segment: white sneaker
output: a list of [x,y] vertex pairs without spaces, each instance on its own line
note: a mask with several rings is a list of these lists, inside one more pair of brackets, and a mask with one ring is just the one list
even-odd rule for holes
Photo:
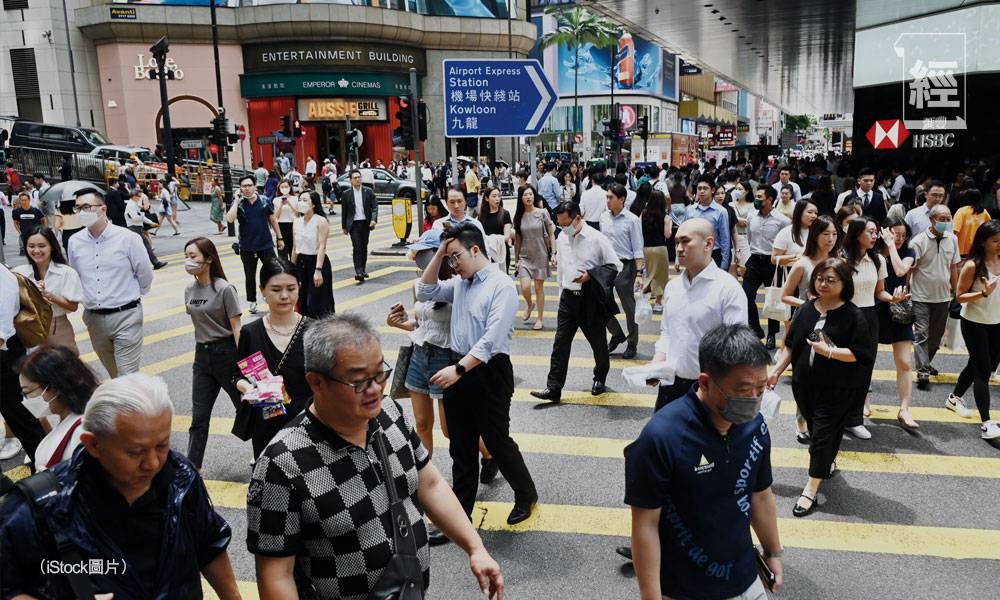
[[858,439],[863,440],[868,440],[872,438],[871,432],[863,425],[858,425],[860,426],[849,427],[845,429],[847,433]]
[[0,448],[0,460],[7,460],[12,458],[21,452],[22,448],[20,441],[15,438],[6,438]]
[[981,437],[985,440],[991,440],[1000,438],[1000,423],[992,420],[985,423],[981,426]]
[[249,312],[252,314],[257,314],[258,312],[258,307],[256,302],[250,302],[249,308]]
[[954,395],[955,394],[950,394],[945,404],[945,408],[951,410],[963,418],[970,418],[972,415],[972,411],[966,407],[962,398]]

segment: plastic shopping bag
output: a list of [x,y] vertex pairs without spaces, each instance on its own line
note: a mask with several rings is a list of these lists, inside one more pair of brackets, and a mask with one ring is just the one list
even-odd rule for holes
[[762,317],[778,321],[786,321],[790,319],[791,313],[791,307],[782,301],[782,286],[778,285],[778,269],[776,269],[774,278],[771,286],[766,287],[764,306],[761,312]]
[[674,383],[675,375],[674,368],[672,364],[668,362],[656,362],[622,369],[622,377],[627,387],[634,391],[648,391],[651,384],[650,382],[657,381],[659,386],[670,385]]
[[638,293],[636,299],[635,315],[634,319],[637,324],[641,325],[649,321],[652,315],[652,307],[649,301],[649,295]]
[[766,389],[763,394],[760,411],[765,420],[769,422],[774,420],[780,412],[781,397],[774,389]]

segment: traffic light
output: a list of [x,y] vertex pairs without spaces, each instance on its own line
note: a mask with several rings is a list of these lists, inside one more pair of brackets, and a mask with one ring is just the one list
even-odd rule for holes
[[427,115],[427,107],[424,101],[420,100],[418,103],[418,137],[420,141],[426,141],[428,136]]
[[281,127],[281,131],[282,135],[286,138],[292,138],[291,121],[291,117],[288,115],[283,115],[280,117]]
[[638,123],[638,133],[642,140],[647,140],[649,135],[649,119],[648,114],[639,118]]
[[220,147],[228,144],[228,133],[229,135],[228,119],[222,114],[218,114],[212,121],[213,130],[211,138],[213,143]]
[[400,126],[393,131],[393,144],[410,150],[414,145],[413,124],[409,99],[405,97],[399,97],[399,109],[396,113],[395,117],[399,120]]
[[294,138],[304,137],[304,133],[299,120],[295,120],[292,132]]

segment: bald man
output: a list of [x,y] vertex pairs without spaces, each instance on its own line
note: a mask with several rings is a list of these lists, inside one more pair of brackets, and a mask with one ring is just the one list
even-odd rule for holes
[[[655,354],[652,362],[667,362],[674,366],[675,378],[671,384],[660,384],[654,412],[676,399],[685,396],[696,382],[700,372],[698,349],[703,335],[720,325],[747,324],[747,298],[737,280],[718,267],[712,258],[712,251],[715,244],[713,223],[703,218],[691,218],[681,224],[675,235],[678,264],[686,269],[682,275],[671,279],[664,291],[661,334],[655,345]],[[617,554],[631,560],[631,547],[623,546],[616,549]]]

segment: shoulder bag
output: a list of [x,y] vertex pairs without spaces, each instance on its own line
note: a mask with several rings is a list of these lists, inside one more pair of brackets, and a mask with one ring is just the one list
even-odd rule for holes
[[45,341],[48,337],[53,315],[52,306],[45,298],[36,284],[26,276],[11,270],[18,282],[20,310],[14,317],[14,325],[16,334],[21,343],[28,349],[39,345]]
[[[780,266],[776,266],[774,275],[771,286],[766,287],[764,306],[761,314],[763,318],[781,321],[788,321],[791,315],[791,307],[782,301],[782,292],[783,286],[778,285],[778,273],[784,269]],[[787,278],[787,273],[785,273],[783,280]]]
[[[254,426],[253,419],[253,412],[254,406],[247,402],[241,400],[236,407],[236,413],[231,431],[232,434],[242,441],[247,441],[252,438]],[[306,318],[302,316],[299,320],[276,368],[273,372],[274,375],[278,375],[282,369],[289,354],[300,332],[302,325]],[[242,379],[241,374],[236,380]]]
[[405,387],[405,380],[414,349],[413,344],[400,347],[398,352],[392,381],[389,390],[389,396],[394,399],[402,399],[408,397],[409,392]]
[[391,465],[386,448],[384,431],[379,427],[373,435],[376,453],[383,470],[384,482],[390,501],[390,517],[392,522],[394,553],[381,575],[370,591],[367,600],[423,600],[423,573],[417,555],[417,547],[405,508],[398,495]]

